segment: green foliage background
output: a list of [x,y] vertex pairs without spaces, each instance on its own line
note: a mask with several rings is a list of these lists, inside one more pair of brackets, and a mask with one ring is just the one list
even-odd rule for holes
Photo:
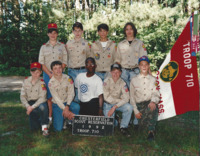
[[[124,38],[123,31],[124,24],[130,21],[134,23],[138,30],[137,38],[141,39],[144,42],[151,60],[151,66],[152,70],[158,70],[166,55],[172,47],[185,26],[185,25],[189,18],[188,12],[185,11],[185,4],[172,0],[155,2],[153,3],[143,2],[141,3],[136,1],[131,4],[127,1],[120,1],[118,9],[114,9],[112,5],[104,5],[100,3],[96,9],[92,11],[90,10],[76,9],[76,7],[65,9],[63,9],[63,1],[58,1],[55,3],[49,2],[27,0],[23,7],[18,7],[18,11],[13,4],[5,1],[5,4],[10,4],[10,13],[1,14],[1,20],[4,21],[0,26],[0,75],[29,75],[29,67],[30,63],[38,60],[39,51],[42,44],[48,41],[47,32],[47,24],[51,22],[57,23],[59,28],[59,41],[66,43],[68,40],[73,38],[72,31],[72,26],[75,21],[83,22],[84,30],[84,38],[91,42],[99,38],[98,37],[96,32],[97,26],[101,23],[107,23],[110,28],[109,38],[117,43]],[[199,4],[198,0],[192,0],[191,7],[195,10],[199,8]]]

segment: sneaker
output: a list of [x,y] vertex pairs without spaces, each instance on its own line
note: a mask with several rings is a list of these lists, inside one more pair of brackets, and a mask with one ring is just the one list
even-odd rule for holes
[[67,122],[68,121],[64,120],[63,127],[64,130],[67,129]]
[[45,129],[43,132],[43,136],[48,137],[49,135],[48,129]]
[[120,128],[121,133],[125,136],[128,137],[130,137],[131,136],[128,130],[128,128]]
[[68,120],[64,120],[63,127],[64,131],[66,129],[72,130],[72,121]]
[[147,138],[148,141],[153,141],[154,139],[154,133],[151,131],[150,131]]

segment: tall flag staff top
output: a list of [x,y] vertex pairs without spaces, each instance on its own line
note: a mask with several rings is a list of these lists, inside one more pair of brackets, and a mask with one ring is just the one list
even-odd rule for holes
[[199,50],[199,39],[198,12],[196,11],[190,18],[181,34],[174,45],[164,61],[160,68],[157,72],[157,88],[160,92],[160,97],[161,99],[158,105],[159,109],[159,113],[158,120],[162,120],[191,111],[199,111],[199,83],[197,69],[197,65],[196,54]]

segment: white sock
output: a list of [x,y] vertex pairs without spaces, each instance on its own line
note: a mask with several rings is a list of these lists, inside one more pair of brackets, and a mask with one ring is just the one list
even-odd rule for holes
[[47,130],[48,130],[47,127],[47,125],[42,125],[42,131]]
[[49,121],[52,121],[52,117],[49,117]]

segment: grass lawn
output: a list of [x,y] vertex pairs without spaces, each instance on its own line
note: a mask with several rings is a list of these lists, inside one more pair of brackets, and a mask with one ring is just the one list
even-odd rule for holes
[[30,133],[28,117],[25,112],[25,108],[22,107],[19,98],[19,92],[5,92],[0,94],[0,155],[4,156],[9,155],[22,155],[27,156],[48,155],[55,156],[59,155],[90,156],[94,156],[98,155],[103,156],[119,156],[123,155],[128,156],[151,155],[149,156],[159,155],[163,156],[168,155],[178,156],[187,155],[198,155],[199,149],[199,112],[190,112],[170,119],[159,121],[157,124],[157,131],[155,141],[149,143],[146,139],[147,133],[134,131],[133,127],[129,128],[132,135],[130,138],[123,137],[117,128],[115,129],[114,136],[104,137],[73,136],[69,130],[65,130],[59,133],[55,133],[51,127],[51,135],[47,138],[42,137],[41,131]]

